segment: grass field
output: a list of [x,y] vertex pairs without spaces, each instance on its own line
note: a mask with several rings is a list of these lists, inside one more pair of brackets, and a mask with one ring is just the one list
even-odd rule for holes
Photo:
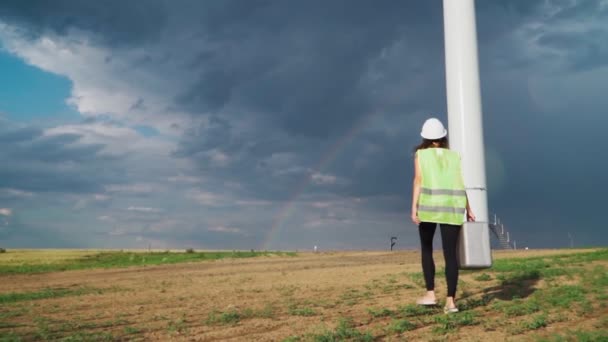
[[198,252],[191,250],[182,253],[173,251],[145,252],[139,251],[109,251],[75,250],[18,250],[0,254],[0,275],[7,274],[25,274],[72,270],[103,268],[116,268],[134,266],[145,266],[220,259],[227,258],[245,258],[274,255],[276,256],[295,255],[295,253],[286,252],[234,251],[212,251]]
[[[608,249],[571,250],[496,251],[493,268],[479,271],[461,271],[457,300],[461,313],[444,315],[440,307],[426,308],[414,305],[415,298],[424,292],[419,253],[411,251],[382,252],[275,253],[271,252],[194,252],[190,253],[115,251],[10,251],[0,254],[0,341],[106,341],[121,340],[286,341],[486,341],[490,340],[535,341],[608,341]],[[436,255],[438,296],[446,295],[440,252]]]

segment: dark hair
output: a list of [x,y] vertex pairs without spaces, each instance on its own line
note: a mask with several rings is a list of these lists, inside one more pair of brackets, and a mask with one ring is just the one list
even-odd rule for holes
[[423,139],[421,143],[414,148],[414,153],[419,150],[421,149],[425,149],[433,146],[433,143],[437,142],[440,145],[437,147],[444,148],[449,148],[449,144],[447,136],[442,138],[434,140],[427,139]]

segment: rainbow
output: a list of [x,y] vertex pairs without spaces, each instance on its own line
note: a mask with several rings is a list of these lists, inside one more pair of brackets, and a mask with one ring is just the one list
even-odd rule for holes
[[[278,212],[274,217],[272,221],[272,225],[266,236],[262,245],[264,250],[269,248],[279,234],[284,223],[293,212],[297,199],[302,195],[311,183],[311,179],[310,175],[306,175],[297,184],[288,199],[281,206]],[[322,155],[320,159],[313,168],[313,171],[320,172],[328,166],[336,157],[343,148],[353,141],[355,137],[359,134],[377,112],[372,112],[360,118],[338,141],[337,141]]]

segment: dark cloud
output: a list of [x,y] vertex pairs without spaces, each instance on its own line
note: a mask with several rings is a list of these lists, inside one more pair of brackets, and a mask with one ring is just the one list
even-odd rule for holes
[[[137,71],[166,75],[167,86],[182,85],[170,107],[188,113],[196,123],[181,136],[173,157],[190,159],[209,182],[192,187],[215,193],[227,193],[227,183],[239,183],[237,195],[283,203],[299,196],[311,201],[326,196],[368,198],[371,211],[401,213],[408,211],[412,172],[412,146],[418,142],[420,125],[429,114],[446,120],[441,1],[223,1],[137,2],[4,2],[0,7],[0,17],[37,35],[49,31],[66,36],[74,27],[109,49],[145,49],[146,53],[129,62]],[[570,77],[605,66],[607,32],[603,27],[608,9],[597,1],[507,1],[476,1],[485,131],[488,150],[495,154],[489,164],[490,207],[514,225],[512,231],[536,246],[549,246],[552,241],[541,241],[555,228],[563,232],[573,221],[569,212],[591,207],[600,214],[601,196],[594,189],[608,187],[602,176],[607,166],[595,147],[606,123],[600,99],[561,104],[569,96],[584,95],[589,84]],[[0,152],[0,157],[13,159],[15,165],[0,170],[0,186],[41,191],[46,190],[94,191],[123,171],[98,155],[101,145],[74,145],[78,137],[71,134],[43,140],[39,131],[28,129],[0,133],[0,142],[13,149]],[[238,228],[258,234],[269,221],[260,219],[253,224],[237,222]],[[187,82],[173,82],[169,64],[193,78]],[[579,228],[580,241],[592,241],[592,225]],[[187,228],[175,235],[183,241],[202,237]],[[226,234],[216,231],[204,236],[215,244],[221,244]],[[316,172],[336,181],[316,185],[312,178]],[[139,97],[133,107],[150,109],[154,102]],[[321,214],[320,219],[344,221],[346,216]],[[111,166],[112,174],[98,173],[98,163]],[[57,166],[74,162],[78,167],[66,170]],[[246,245],[247,237],[238,236],[238,246]],[[155,238],[167,237],[163,232],[149,232]],[[571,94],[563,89],[581,89],[581,94]],[[571,88],[551,88],[561,82]],[[154,222],[137,219],[150,227]],[[585,111],[585,120],[575,110]],[[588,214],[600,222],[599,214]]]
[[553,1],[549,2],[558,10],[550,16],[549,22],[559,22],[586,21],[592,19],[603,18],[608,12],[604,5],[603,7],[601,1],[565,1],[562,0],[558,1]]
[[511,33],[522,25],[530,20],[538,19],[543,16],[546,11],[545,3],[540,1],[512,0],[504,1],[475,1],[476,9],[477,31],[479,40],[482,45],[491,44],[495,42],[503,44]]
[[[479,13],[477,17],[479,38],[483,46],[487,47],[495,44],[503,47],[502,52],[508,51],[512,53],[496,54],[492,56],[492,63],[500,63],[499,68],[506,66],[520,68],[543,62],[544,66],[557,64],[559,68],[567,67],[575,71],[582,71],[604,66],[608,52],[603,43],[608,33],[602,24],[608,17],[608,9],[601,5],[601,1],[569,1],[555,0],[543,2],[537,1],[512,1],[488,1],[476,2]],[[536,43],[542,50],[533,55],[526,54],[526,50]],[[523,33],[514,42],[512,34],[519,30]],[[521,45],[521,38],[528,39],[528,44]]]
[[[559,57],[569,67],[577,71],[589,70],[608,65],[608,48],[605,43],[605,40],[608,35],[608,30],[604,29],[590,29],[580,32],[554,32],[543,34],[538,38],[537,42],[540,46],[552,49],[561,53]],[[604,20],[608,19],[607,15]]]
[[[441,19],[436,10],[438,2],[425,5],[416,5],[395,1],[380,1],[373,4],[362,1],[308,2],[259,2],[233,11],[231,5],[211,10],[207,14],[212,20],[203,20],[203,32],[213,48],[200,55],[200,81],[177,101],[196,110],[220,111],[225,108],[247,108],[248,112],[268,117],[277,126],[291,135],[301,135],[325,138],[341,134],[361,116],[377,106],[369,89],[362,84],[373,62],[388,48],[407,35],[411,35],[412,50],[417,39],[441,38],[439,27]],[[420,17],[425,17],[424,27],[419,27]],[[437,53],[435,60],[440,60],[439,49],[434,49]]]
[[[215,103],[210,109],[217,111],[231,104],[264,114],[270,114],[278,127],[288,135],[281,136],[266,130],[251,138],[249,147],[243,141],[235,145],[225,141],[213,147],[237,146],[248,157],[232,167],[220,169],[222,176],[245,181],[252,193],[276,199],[287,198],[297,192],[322,194],[324,190],[345,196],[396,196],[397,200],[382,201],[382,205],[396,211],[407,210],[412,173],[410,148],[418,141],[417,132],[422,121],[403,125],[397,139],[381,134],[363,133],[340,150],[335,160],[321,170],[349,180],[349,185],[318,189],[311,185],[310,173],[305,171],[282,177],[271,176],[273,167],[255,169],[253,165],[264,165],[264,160],[274,153],[293,152],[304,166],[316,167],[326,151],[336,145],[346,130],[371,108],[382,108],[382,118],[395,122],[409,111],[424,110],[445,119],[442,43],[439,6],[430,6],[429,22],[414,22],[412,30],[389,19],[361,39],[326,47],[323,37],[338,43],[340,32],[349,32],[349,26],[340,22],[330,28],[318,19],[313,26],[295,22],[296,29],[273,21],[285,36],[303,39],[298,29],[307,33],[315,47],[296,54],[298,50],[277,39],[256,40],[231,20],[227,26],[233,30],[215,28],[227,36],[219,40],[229,46],[257,46],[263,52],[252,55],[259,60],[239,59],[231,66],[228,50],[220,43],[220,49],[204,57],[214,65],[211,69],[223,96],[218,97],[195,86],[194,93],[212,95],[198,103]],[[544,55],[533,56],[523,49],[528,44],[513,33],[531,23],[545,20],[546,25],[554,25],[553,19],[546,16],[548,6],[555,9],[565,4],[554,2],[506,1],[502,2],[478,2],[478,29],[487,145],[499,153],[499,164],[488,169],[500,171],[500,175],[488,173],[489,183],[503,183],[490,197],[490,211],[513,217],[515,234],[527,236],[526,230],[535,228],[531,221],[525,222],[514,208],[537,208],[538,217],[551,217],[557,211],[567,210],[570,196],[579,196],[599,180],[594,180],[560,195],[557,184],[578,182],[574,165],[586,165],[590,162],[562,137],[572,135],[567,112],[554,112],[561,120],[548,120],[539,115],[538,105],[529,92],[529,76],[542,75]],[[591,34],[571,34],[561,31],[541,32],[529,31],[531,37],[539,37],[540,47],[549,47],[566,53],[572,65],[591,68],[605,62],[594,46],[608,34],[598,29]],[[383,153],[370,156],[366,167],[356,167],[355,162],[369,143],[380,145]],[[190,156],[206,148],[198,141],[205,141],[207,134],[199,130],[200,136],[194,135],[183,141],[183,149],[191,148]],[[257,29],[255,22],[237,22],[258,35],[272,37],[279,35]],[[395,89],[403,89],[402,99],[395,100],[387,95]],[[530,236],[531,243],[548,246],[550,242],[536,240],[540,235]],[[574,163],[566,167],[563,158],[565,154],[573,156]],[[367,78],[371,69],[379,81],[369,82]],[[354,47],[359,43],[367,52],[359,54]],[[316,143],[297,138],[301,134],[311,137]],[[356,20],[343,20],[349,24],[356,30]],[[585,16],[563,17],[575,21]],[[383,36],[366,44],[375,34]],[[314,51],[324,51],[319,60]],[[231,129],[225,124],[221,129],[228,133]],[[606,165],[597,165],[596,170],[605,170]],[[217,132],[209,133],[209,137],[219,136]],[[209,87],[215,82],[201,82]],[[286,60],[275,60],[278,54]],[[404,47],[394,48],[401,41]],[[261,19],[262,26],[269,22]],[[249,63],[255,66],[246,70]]]
[[[102,190],[104,185],[110,182],[121,182],[121,168],[117,158],[99,153],[103,146],[99,144],[85,144],[78,142],[81,136],[76,134],[61,134],[49,136],[45,136],[40,128],[33,127],[0,129],[0,160],[3,166],[0,170],[0,188],[9,188],[23,191],[72,193],[93,192]],[[111,169],[100,167],[102,165],[112,165]]]
[[[531,60],[515,69],[499,69],[484,59],[494,55],[508,55],[512,50],[507,46],[489,52],[481,45],[480,56],[486,145],[492,147],[500,164],[488,165],[488,170],[492,169],[496,172],[487,174],[489,184],[501,182],[500,187],[489,187],[489,203],[491,211],[501,216],[519,243],[532,247],[568,246],[567,231],[576,231],[578,245],[596,245],[605,243],[606,236],[599,234],[587,217],[580,217],[576,212],[601,212],[602,195],[592,189],[608,187],[608,182],[601,175],[608,167],[604,160],[595,158],[596,148],[604,126],[602,101],[600,97],[586,96],[595,85],[584,83],[585,78],[577,85],[573,79],[567,78],[580,72],[564,62],[563,68],[546,75],[545,65],[542,60],[535,61]],[[594,68],[598,61],[589,61],[582,64],[587,68]],[[551,82],[570,84],[565,88],[553,87]],[[535,86],[533,81],[547,77],[551,78]],[[545,88],[541,97],[537,93],[537,87]]]
[[233,135],[230,122],[223,118],[216,116],[212,116],[207,123],[203,123],[198,127],[189,129],[186,134],[191,137],[188,143],[183,145],[184,149],[177,152],[177,155],[182,156],[191,155],[200,151],[205,151],[218,148],[227,151],[234,151],[242,146],[243,142]]
[[162,31],[166,21],[166,8],[163,1],[157,0],[146,1],[145,5],[135,2],[128,2],[113,0],[100,2],[95,1],[62,0],[50,2],[42,0],[27,1],[11,0],[4,0],[0,6],[0,18],[7,22],[17,24],[27,31],[33,39],[49,31],[61,35],[66,35],[73,29],[83,31],[103,43],[115,45],[140,44],[156,39]]
[[111,159],[109,156],[104,156],[99,154],[103,147],[101,144],[77,145],[72,144],[79,140],[82,136],[75,134],[61,134],[37,139],[28,143],[12,145],[12,149],[8,153],[8,157],[12,160],[16,160],[19,158],[33,160],[48,163],[82,162],[85,161],[103,161]]
[[[17,143],[24,141],[30,141],[35,138],[40,136],[43,133],[40,129],[32,127],[28,127],[24,128],[20,128],[11,130],[0,131],[0,143],[6,144]],[[4,124],[6,122],[1,122]]]
[[22,222],[18,218],[11,220],[10,224],[6,226],[0,226],[0,241],[2,241],[2,247],[19,248],[82,248],[83,244],[79,241],[72,240],[70,236],[57,233],[54,229],[51,229],[47,226],[43,228],[39,225],[35,224],[30,224]]
[[[225,118],[223,124],[217,117],[195,129],[189,130],[181,143],[177,155],[190,156],[197,160],[207,173],[245,183],[247,194],[269,199],[287,199],[301,188],[355,195],[396,194],[405,182],[389,183],[401,178],[410,161],[409,149],[416,141],[390,141],[379,135],[373,137],[386,153],[372,162],[373,168],[353,172],[352,163],[358,155],[357,151],[367,140],[362,133],[347,144],[339,143],[349,131],[372,112],[381,112],[384,117],[409,116],[418,110],[440,113],[444,110],[444,88],[441,83],[443,66],[441,13],[439,1],[422,4],[383,1],[372,4],[365,2],[300,3],[300,2],[262,2],[236,9],[228,5],[218,7],[208,13],[209,21],[203,20],[203,31],[214,48],[201,54],[199,61],[200,79],[179,101],[194,113],[212,111]],[[336,173],[352,182],[350,187],[328,185],[324,188],[307,186],[313,173],[318,172]],[[248,133],[236,133],[229,123],[241,111],[258,118],[255,129]],[[212,149],[217,149],[236,159],[226,167],[213,167],[208,153]],[[295,155],[291,170],[280,170],[268,160],[281,153]],[[339,160],[333,161],[321,171],[316,169],[331,148],[338,148]],[[364,179],[383,179],[369,184]]]

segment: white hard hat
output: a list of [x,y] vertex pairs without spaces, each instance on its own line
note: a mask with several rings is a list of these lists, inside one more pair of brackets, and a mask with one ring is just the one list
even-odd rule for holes
[[430,118],[425,121],[422,127],[421,136],[426,139],[431,140],[435,140],[443,138],[447,135],[447,131],[441,122],[441,121],[435,118]]

